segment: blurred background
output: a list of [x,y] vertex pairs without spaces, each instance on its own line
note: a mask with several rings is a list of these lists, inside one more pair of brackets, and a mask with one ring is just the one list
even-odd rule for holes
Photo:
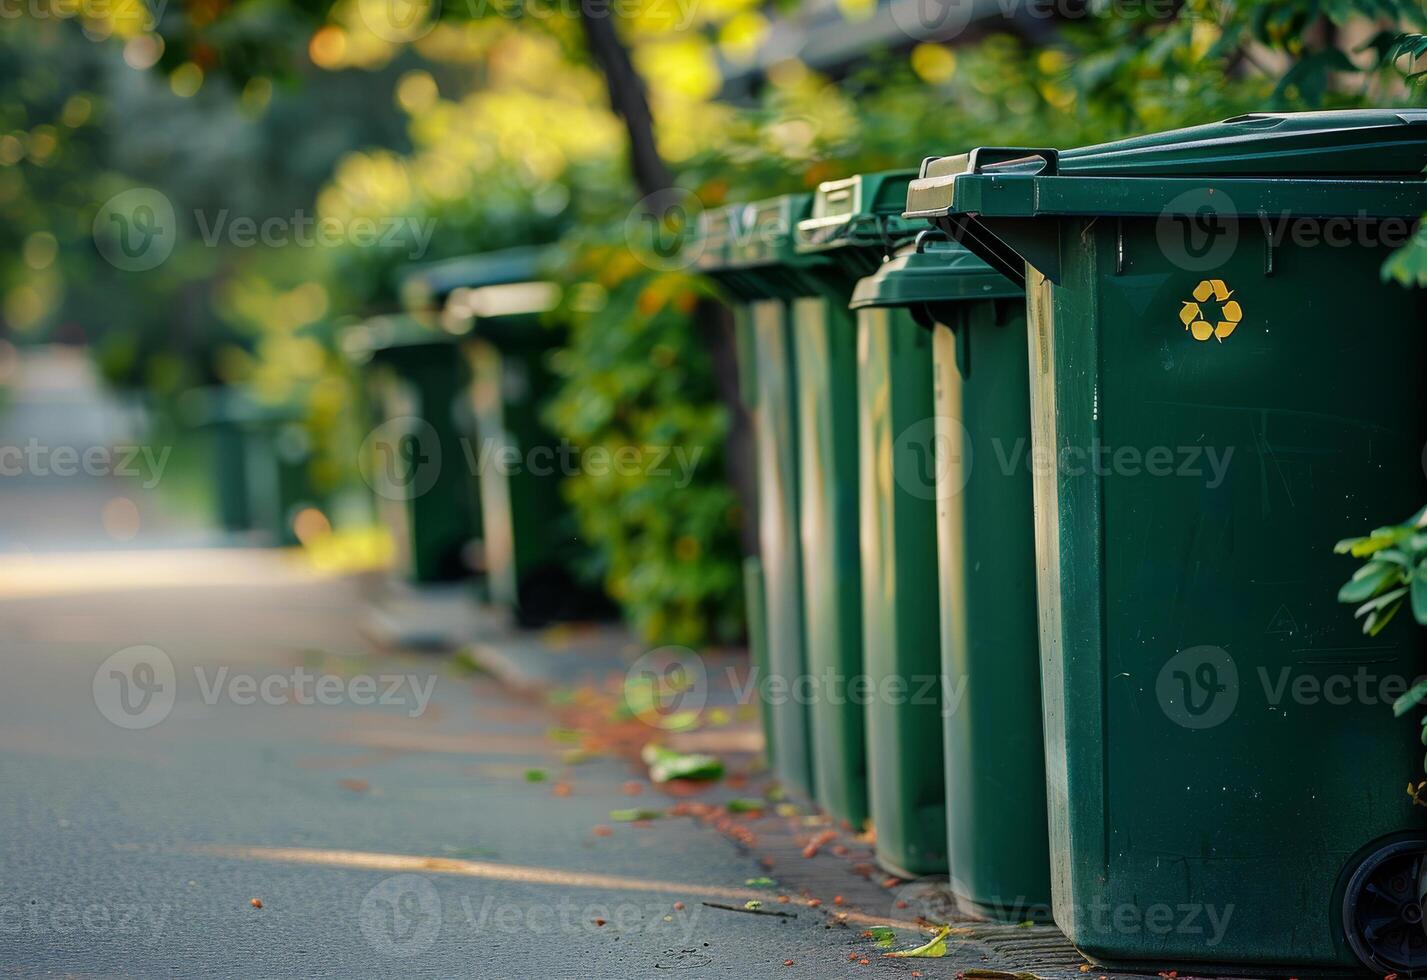
[[[517,246],[546,246],[539,265],[564,328],[542,359],[553,380],[540,422],[577,449],[652,444],[702,447],[688,473],[573,470],[561,488],[586,547],[577,573],[652,643],[733,643],[743,635],[740,554],[751,551],[746,424],[738,404],[731,323],[709,287],[676,258],[703,207],[801,189],[858,172],[899,167],[980,144],[1069,146],[1224,118],[1245,111],[1420,103],[1422,8],[1410,0],[807,0],[187,0],[14,0],[4,5],[0,55],[0,428],[5,448],[0,550],[15,558],[54,548],[246,543],[291,545],[325,568],[381,568],[401,558],[362,462],[373,416],[359,357],[343,346],[353,327],[393,314],[434,313],[451,288],[412,292],[413,272],[450,259]],[[1411,244],[1384,271],[1407,282],[1427,281],[1427,249]],[[661,240],[639,246],[640,215],[653,213]]]

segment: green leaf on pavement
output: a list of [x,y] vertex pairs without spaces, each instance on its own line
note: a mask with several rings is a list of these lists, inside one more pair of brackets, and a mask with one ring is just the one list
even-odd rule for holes
[[628,822],[659,819],[664,815],[661,811],[642,808],[633,808],[629,809],[618,809],[609,811],[609,818],[616,822]]
[[895,942],[896,936],[895,932],[892,928],[884,926],[871,926],[868,931],[875,944],[880,948],[890,948]]
[[939,958],[945,956],[947,952],[946,940],[951,931],[951,926],[943,926],[929,941],[913,949],[897,951],[883,954],[884,956],[894,958]]
[[651,780],[657,784],[676,779],[697,780],[716,780],[722,777],[724,772],[723,763],[716,757],[703,754],[683,754],[651,743],[645,746],[641,753],[641,758],[649,767]]

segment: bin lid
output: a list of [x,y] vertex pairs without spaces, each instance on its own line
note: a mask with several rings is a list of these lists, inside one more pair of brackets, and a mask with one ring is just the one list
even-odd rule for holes
[[798,224],[811,214],[812,194],[798,193],[704,211],[699,223],[700,233],[697,267],[733,292],[739,299],[790,298],[821,293],[831,281],[827,276],[834,268],[824,254],[798,252],[795,235]]
[[252,386],[241,384],[215,385],[190,389],[181,396],[184,413],[196,425],[280,423],[304,418],[304,407],[299,397],[292,395],[280,400],[264,399]]
[[400,290],[404,305],[413,310],[438,309],[455,290],[538,280],[549,255],[549,246],[522,246],[507,249],[463,256],[404,269],[401,275]]
[[[1214,123],[1072,149],[981,147],[968,153],[927,159],[907,191],[907,217],[936,217],[958,212],[1029,216],[1035,214],[1156,214],[1174,185],[1137,180],[1089,187],[1078,179],[1103,177],[1170,178],[1224,178],[1247,181],[1226,186],[1237,213],[1335,213],[1353,203],[1367,215],[1421,212],[1427,165],[1427,109],[1367,109],[1284,113],[1252,113]],[[1028,179],[1046,181],[1032,190],[1017,184]],[[1007,181],[991,193],[984,182]],[[1342,198],[1335,206],[1325,194]],[[1392,182],[1370,187],[1364,181]]]
[[457,338],[441,328],[439,320],[432,314],[394,314],[372,317],[343,331],[340,338],[341,349],[348,358],[359,363],[382,356],[388,352],[451,345]]
[[1019,298],[1025,294],[1022,288],[994,270],[965,247],[938,234],[925,232],[915,242],[902,247],[882,265],[878,272],[859,281],[850,304],[851,308],[901,307],[1002,298]]
[[888,252],[917,234],[919,227],[903,218],[907,186],[918,174],[910,169],[857,175],[820,184],[813,198],[810,216],[797,223],[794,243],[800,253],[824,252],[858,276],[874,272]]

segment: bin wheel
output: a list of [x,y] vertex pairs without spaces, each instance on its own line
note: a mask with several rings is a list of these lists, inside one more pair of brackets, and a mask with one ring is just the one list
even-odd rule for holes
[[1348,945],[1364,965],[1379,975],[1416,975],[1427,972],[1427,929],[1424,925],[1423,885],[1427,885],[1427,837],[1392,842],[1371,853],[1353,873],[1344,894],[1343,919]]

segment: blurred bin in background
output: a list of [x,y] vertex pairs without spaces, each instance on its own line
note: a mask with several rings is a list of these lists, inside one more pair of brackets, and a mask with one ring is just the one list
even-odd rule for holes
[[578,453],[552,433],[540,416],[558,384],[547,364],[548,354],[563,342],[564,329],[547,315],[559,304],[559,285],[541,277],[545,251],[532,246],[460,259],[464,285],[450,291],[442,316],[448,328],[462,334],[460,350],[470,369],[469,395],[478,438],[466,448],[465,461],[477,476],[484,531],[485,560],[491,601],[510,609],[518,623],[531,628],[556,621],[608,616],[609,602],[587,582],[580,566],[589,560],[588,548],[579,538],[575,518],[562,494],[562,482],[582,464]]
[[364,444],[363,472],[377,499],[383,522],[395,532],[398,574],[415,585],[457,581],[472,574],[467,559],[473,541],[480,540],[479,507],[474,491],[474,477],[466,461],[467,430],[460,422],[467,413],[468,369],[460,355],[457,338],[441,328],[434,317],[409,314],[373,318],[347,331],[341,340],[346,354],[361,366],[377,422]]

